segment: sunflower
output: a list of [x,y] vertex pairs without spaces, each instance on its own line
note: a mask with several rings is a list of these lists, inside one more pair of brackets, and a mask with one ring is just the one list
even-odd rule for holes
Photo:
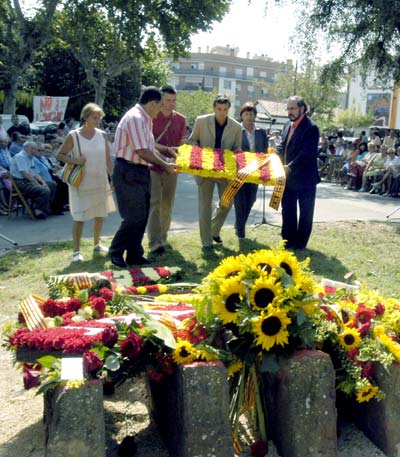
[[256,343],[262,346],[262,348],[268,351],[272,347],[278,344],[282,346],[288,343],[289,332],[287,331],[287,327],[291,322],[291,320],[284,311],[278,310],[269,305],[267,313],[263,313],[253,321],[253,331],[257,334]]
[[271,273],[273,268],[275,264],[275,256],[273,252],[274,251],[262,249],[248,256],[251,264],[256,268],[260,270],[264,273],[268,275]]
[[173,352],[173,359],[176,364],[186,364],[191,362],[197,358],[197,351],[193,345],[189,342],[178,338],[175,348]]
[[241,282],[240,283],[236,277],[234,277],[224,281],[221,285],[220,290],[220,295],[214,297],[214,301],[212,307],[213,311],[225,325],[231,322],[236,323],[238,319],[238,310],[243,299],[246,293],[245,289]]
[[243,366],[243,363],[239,360],[238,360],[227,367],[227,374],[229,378],[233,376],[233,375],[241,370]]
[[197,352],[197,358],[207,361],[215,361],[220,359],[216,353],[216,351],[212,352],[205,349],[198,349]]
[[283,294],[283,290],[280,283],[276,283],[276,277],[269,277],[265,275],[262,275],[256,280],[251,288],[250,301],[254,309],[259,310],[265,309],[268,305],[276,303],[277,299]]
[[339,335],[339,341],[341,345],[345,350],[349,351],[352,349],[356,348],[360,345],[361,341],[361,338],[359,332],[355,329],[346,327],[343,332]]
[[243,254],[238,256],[231,256],[226,258],[222,260],[218,266],[214,270],[211,274],[212,277],[221,279],[228,279],[237,275],[241,273],[244,265],[245,257]]
[[366,402],[373,398],[378,394],[379,388],[370,384],[370,385],[367,386],[362,388],[357,391],[356,398],[359,403]]
[[276,254],[275,259],[275,266],[283,269],[287,275],[291,277],[296,285],[301,284],[304,278],[304,274],[303,274],[300,262],[296,258],[293,254],[287,251],[281,251]]

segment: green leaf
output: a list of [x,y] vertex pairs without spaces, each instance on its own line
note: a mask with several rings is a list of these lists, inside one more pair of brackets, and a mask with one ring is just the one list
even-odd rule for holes
[[51,369],[54,367],[54,363],[60,360],[56,357],[50,355],[44,356],[36,360],[45,368]]
[[105,363],[104,364],[105,368],[111,371],[116,371],[120,368],[120,364],[118,356],[112,354],[105,359]]
[[305,309],[299,308],[297,316],[297,323],[300,327],[303,323],[305,323],[307,319],[307,316],[304,310]]
[[279,366],[278,361],[276,354],[270,353],[263,353],[263,355],[261,367],[261,372],[267,372],[274,373],[278,371],[279,370]]
[[145,328],[154,333],[156,337],[163,341],[164,345],[170,348],[174,349],[176,345],[175,339],[170,329],[160,322],[153,319],[146,321]]
[[83,303],[87,303],[89,296],[88,289],[81,289],[83,290],[78,290],[80,291],[76,294],[76,298],[82,302]]

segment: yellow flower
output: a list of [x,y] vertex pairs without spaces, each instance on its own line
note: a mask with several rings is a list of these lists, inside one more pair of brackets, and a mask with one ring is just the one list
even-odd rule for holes
[[146,294],[147,290],[144,286],[140,286],[138,287],[137,288],[137,293],[140,294]]
[[375,386],[371,385],[367,385],[369,386],[364,387],[357,391],[356,398],[359,403],[366,402],[375,397],[379,390],[379,388]]
[[389,350],[399,363],[400,361],[400,345],[391,339],[390,337],[383,333],[384,334],[379,334],[378,337],[379,341]]
[[215,353],[207,351],[206,349],[201,349],[197,350],[197,358],[207,361],[212,361],[219,360],[218,356]]
[[241,255],[237,256],[230,256],[224,259],[220,262],[219,266],[214,269],[211,276],[215,278],[219,278],[228,279],[237,275],[242,271],[245,259],[245,256]]
[[192,362],[197,356],[197,351],[195,347],[189,342],[179,338],[175,348],[173,352],[173,359],[176,364],[186,364]]
[[281,251],[276,255],[275,260],[275,265],[281,268],[292,278],[296,285],[301,284],[304,278],[304,275],[302,271],[300,262],[297,259],[294,254],[287,251]]
[[227,367],[227,373],[228,377],[232,377],[233,375],[241,370],[243,366],[243,363],[240,361],[236,361]]
[[250,297],[250,301],[254,309],[261,310],[265,309],[268,305],[276,303],[276,302],[283,292],[283,290],[280,283],[276,283],[276,277],[269,277],[265,275],[261,275],[254,283],[251,289]]
[[232,322],[237,322],[238,316],[238,310],[242,301],[246,294],[245,289],[241,282],[236,279],[236,277],[234,277],[224,281],[221,286],[219,295],[214,297],[214,301],[212,307],[213,311],[224,324]]
[[253,330],[256,335],[256,343],[262,346],[263,349],[268,350],[275,345],[279,345],[283,346],[288,343],[288,339],[289,333],[286,327],[292,322],[285,312],[274,308],[271,305],[268,309],[268,314],[263,313],[253,321]]
[[346,327],[343,332],[339,335],[339,341],[342,347],[348,351],[358,347],[359,346],[361,342],[361,338],[359,333],[356,329],[352,328],[348,328]]
[[168,289],[168,287],[164,284],[159,284],[157,285],[158,291],[161,295],[162,294],[166,293]]
[[85,384],[85,380],[68,380],[65,385],[66,389],[71,389],[69,390],[76,389],[77,389],[81,387]]
[[378,325],[374,327],[373,332],[374,337],[377,337],[381,335],[385,334],[385,329],[383,325]]
[[255,253],[249,255],[249,260],[251,264],[258,269],[262,270],[266,274],[270,274],[275,264],[275,256],[273,251],[264,249],[255,252]]

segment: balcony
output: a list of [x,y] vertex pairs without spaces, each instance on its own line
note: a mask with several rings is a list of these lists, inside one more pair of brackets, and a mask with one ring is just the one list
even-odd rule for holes
[[171,71],[176,75],[183,75],[192,76],[196,75],[202,77],[216,77],[221,78],[232,79],[240,81],[255,81],[253,80],[261,81],[269,83],[273,83],[275,82],[273,77],[266,77],[252,76],[238,75],[233,72],[221,72],[219,71],[206,69],[202,70],[188,68],[184,68],[174,69],[170,67]]

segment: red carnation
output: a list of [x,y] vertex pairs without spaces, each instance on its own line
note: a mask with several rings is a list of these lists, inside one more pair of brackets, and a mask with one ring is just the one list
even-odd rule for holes
[[360,304],[357,309],[355,316],[356,320],[360,321],[361,323],[365,323],[371,320],[376,314],[374,310],[366,307],[364,304]]
[[365,363],[362,369],[362,373],[361,374],[370,381],[374,380],[373,379],[374,374],[375,370],[375,367],[373,363],[369,361],[370,362]]
[[112,300],[113,296],[112,290],[106,287],[102,287],[104,288],[99,289],[99,293],[101,297],[108,301]]
[[56,300],[52,299],[47,299],[41,306],[43,312],[46,317],[55,317],[57,314],[58,308],[58,304]]
[[149,380],[154,382],[158,383],[163,379],[164,375],[151,369],[148,369],[147,373]]
[[67,312],[74,312],[78,311],[81,307],[82,306],[82,302],[76,298],[73,298],[65,302],[65,307]]
[[103,362],[102,361],[95,352],[91,351],[88,351],[83,354],[83,366],[86,373],[90,374],[95,375],[99,369],[103,366]]
[[263,457],[267,455],[268,453],[268,446],[266,442],[261,440],[257,440],[250,446],[251,456],[256,457]]
[[367,321],[367,322],[361,325],[358,329],[359,332],[361,336],[362,337],[366,336],[368,332],[370,329],[371,325],[371,321]]
[[93,310],[97,311],[98,317],[101,318],[104,316],[104,312],[106,307],[106,303],[105,299],[101,297],[91,296],[90,298],[89,296],[89,301]]
[[383,315],[385,311],[385,306],[383,304],[379,303],[374,307],[376,308],[374,308],[376,315]]
[[359,348],[355,348],[351,350],[347,353],[348,360],[349,359],[355,362],[356,357],[360,354],[360,352]]
[[126,357],[132,360],[139,356],[143,345],[143,339],[138,336],[131,332],[130,331],[128,338],[121,342],[121,354]]
[[31,365],[27,364],[24,364],[23,371],[23,380],[24,388],[28,390],[29,389],[38,386],[40,382],[40,371],[34,369]]
[[73,323],[72,318],[77,315],[76,314],[75,312],[69,312],[65,313],[61,316],[63,320],[63,321],[62,325],[64,326],[69,325]]

